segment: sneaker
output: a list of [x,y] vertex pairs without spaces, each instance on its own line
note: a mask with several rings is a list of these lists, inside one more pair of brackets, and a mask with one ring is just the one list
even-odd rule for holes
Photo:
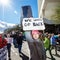
[[50,59],[53,60],[57,60],[54,58]]
[[9,59],[10,60],[11,60],[10,56]]

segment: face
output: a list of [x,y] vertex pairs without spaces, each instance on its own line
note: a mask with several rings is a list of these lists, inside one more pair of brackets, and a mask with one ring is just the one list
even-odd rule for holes
[[54,36],[54,33],[52,33],[51,36]]
[[10,34],[7,34],[7,37],[10,37]]
[[33,35],[33,39],[39,39],[39,34],[33,34],[32,37]]
[[60,37],[60,34],[57,35]]
[[52,35],[48,34],[48,38],[52,37],[50,36]]
[[21,32],[19,35],[20,36],[22,36]]

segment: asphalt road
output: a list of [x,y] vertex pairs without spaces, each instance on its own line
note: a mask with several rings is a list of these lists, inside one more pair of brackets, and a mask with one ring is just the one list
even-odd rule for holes
[[29,55],[29,50],[27,42],[24,41],[23,44],[21,52],[22,51],[21,57],[18,52],[18,48],[14,48],[14,46],[12,44],[11,53],[11,60],[30,60],[28,58],[30,54]]
[[[11,60],[30,60],[27,58],[31,56],[30,55],[29,53],[30,53],[29,49],[28,44],[25,40],[23,43],[22,49],[22,53],[20,57],[18,51],[18,48],[14,48],[13,44],[12,46],[11,51]],[[55,55],[55,51],[53,50],[52,49],[52,53],[54,57],[56,60],[60,60],[60,51],[58,51],[58,56]],[[48,51],[47,50],[47,54],[45,55],[47,55],[47,59],[45,60],[51,60],[51,58]]]

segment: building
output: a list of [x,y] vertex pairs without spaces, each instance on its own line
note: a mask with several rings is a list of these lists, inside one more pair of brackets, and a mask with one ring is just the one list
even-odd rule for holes
[[51,15],[54,14],[54,10],[57,5],[58,7],[58,3],[60,6],[60,0],[37,0],[38,4],[38,14],[40,18],[43,14],[43,17],[48,18],[50,20]]
[[32,17],[32,10],[30,6],[22,6],[22,16],[23,18],[27,18]]
[[[49,30],[53,32],[53,31],[58,33],[59,31],[60,33],[60,22],[58,23],[57,24],[55,20],[55,23],[54,20],[52,24],[51,19],[51,18],[54,13],[55,13],[54,10],[59,4],[60,7],[60,0],[37,0],[38,6],[38,14],[39,18],[47,18],[42,20],[46,20],[44,21],[46,28],[48,32]],[[48,29],[48,27],[49,27],[49,28]],[[53,29],[53,30],[52,31],[52,29]]]

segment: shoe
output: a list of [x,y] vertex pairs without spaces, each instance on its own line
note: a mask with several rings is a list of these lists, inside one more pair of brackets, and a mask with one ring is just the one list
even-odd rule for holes
[[54,58],[50,59],[53,60],[57,60]]
[[11,60],[11,58],[8,59]]
[[23,56],[20,52],[19,55],[21,58]]
[[18,54],[22,56],[22,54],[20,53]]
[[58,56],[57,52],[55,55]]

